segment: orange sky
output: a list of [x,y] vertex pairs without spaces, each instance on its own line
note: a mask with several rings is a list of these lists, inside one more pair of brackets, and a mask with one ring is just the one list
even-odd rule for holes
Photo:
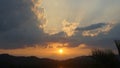
[[[82,56],[85,55],[89,55],[90,53],[90,49],[88,48],[87,47],[85,44],[82,44],[77,47],[62,47],[63,44],[59,43],[52,43],[51,45],[50,43],[48,47],[41,47],[36,45],[35,47],[29,47],[14,49],[9,49],[5,50],[1,49],[0,52],[1,53],[6,53],[17,56],[36,56],[40,58],[50,58],[59,60],[68,59],[74,57]],[[63,50],[63,53],[62,54],[58,51],[61,49]]]

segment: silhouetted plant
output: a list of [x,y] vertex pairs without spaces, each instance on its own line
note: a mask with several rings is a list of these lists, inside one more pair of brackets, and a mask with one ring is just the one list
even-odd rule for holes
[[95,63],[94,67],[97,68],[95,67],[100,68],[118,68],[119,66],[119,62],[115,54],[110,50],[105,50],[95,49],[93,50],[92,51],[92,57],[95,61]]
[[118,50],[119,55],[120,57],[120,40],[114,40],[115,43]]

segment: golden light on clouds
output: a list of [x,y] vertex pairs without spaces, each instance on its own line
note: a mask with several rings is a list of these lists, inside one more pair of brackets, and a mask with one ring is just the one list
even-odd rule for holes
[[[71,58],[79,56],[88,55],[90,53],[90,49],[86,47],[88,46],[84,45],[86,44],[82,44],[76,47],[61,47],[63,48],[55,47],[48,47],[50,48],[46,47],[48,48],[38,46],[34,47],[29,47],[14,49],[9,49],[3,50],[5,49],[0,49],[0,53],[3,54],[1,53],[5,53],[17,56],[36,56],[40,58],[49,58],[53,59],[62,60]],[[52,44],[54,43],[50,44],[48,45],[54,45]],[[61,44],[62,46],[62,43],[58,43]],[[53,44],[56,45],[56,44],[57,43]]]
[[44,29],[46,26],[47,21],[46,16],[44,13],[44,11],[45,13],[44,8],[41,7],[42,0],[32,0],[32,1],[34,5],[34,6],[31,7],[31,9],[35,15],[37,19],[40,23],[38,23],[38,27],[42,28],[44,31]]
[[[94,23],[98,23],[103,22],[107,23],[107,22],[118,19],[119,17],[118,13],[117,15],[115,14],[119,12],[120,9],[114,7],[117,7],[118,5],[113,3],[113,5],[111,6],[112,3],[107,3],[103,5],[102,1],[103,2],[105,1],[99,0],[95,0],[87,2],[89,1],[87,0],[75,0],[77,1],[71,0],[43,0],[42,4],[41,5],[45,10],[44,14],[46,14],[47,23],[46,24],[44,28],[44,32],[51,35],[56,34],[63,31],[67,36],[71,36],[75,34],[75,28],[80,27],[84,27],[88,25],[90,25]],[[93,33],[93,31],[85,31],[83,32],[83,36],[92,36],[90,37],[96,36],[102,32],[109,31],[110,28],[109,27],[104,30],[106,31],[100,31],[102,30],[96,31],[98,33]],[[96,11],[99,9],[101,11]],[[79,23],[80,25],[77,24]]]
[[68,21],[64,20],[62,23],[63,27],[63,32],[65,32],[67,36],[70,36],[74,35],[76,29],[79,25],[80,24],[75,22],[69,23]]
[[115,24],[111,23],[108,23],[103,27],[92,30],[87,30],[82,32],[83,37],[84,36],[88,36],[93,37],[98,35],[102,33],[105,34],[106,34],[113,28]]

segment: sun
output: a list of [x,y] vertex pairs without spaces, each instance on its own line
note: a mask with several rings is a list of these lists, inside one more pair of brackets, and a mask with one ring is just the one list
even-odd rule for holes
[[59,49],[58,53],[59,52],[61,54],[63,54],[63,49]]

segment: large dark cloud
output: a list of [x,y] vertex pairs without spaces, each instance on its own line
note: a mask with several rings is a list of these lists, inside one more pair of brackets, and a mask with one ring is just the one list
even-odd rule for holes
[[[63,37],[65,36],[63,32],[59,33],[55,35],[51,36],[51,39],[49,36],[49,39],[55,42],[69,43],[70,48],[71,47],[75,47],[80,45],[81,44],[86,44],[88,47],[93,48],[101,48],[112,49],[116,49],[116,47],[114,43],[114,40],[119,40],[120,38],[119,33],[120,35],[120,30],[119,32],[120,27],[120,23],[118,22],[117,24],[113,25],[115,27],[112,27],[112,29],[106,33],[105,34],[103,33],[98,34],[98,35],[93,37],[89,36],[84,36],[83,37],[82,32],[88,30],[93,30],[97,29],[102,28],[109,24],[110,23],[104,23],[92,24],[89,26],[88,26],[81,28],[78,27],[76,30],[77,31],[73,36],[69,37]],[[103,30],[105,30],[104,28]]]
[[120,27],[120,23],[119,22],[115,25],[114,26],[110,31],[105,34],[104,33],[100,33],[100,34],[94,37],[88,36],[82,36],[82,31],[87,30],[94,30],[95,29],[104,27],[104,26],[108,24],[100,23],[91,25],[87,27],[81,28],[77,28],[77,30],[80,30],[75,34],[77,35],[72,36],[71,39],[76,39],[68,42],[72,42],[73,45],[76,46],[83,43],[87,44],[89,47],[95,47],[100,48],[98,47],[102,48],[106,48],[110,49],[108,48],[115,49],[116,48],[114,42],[114,40],[119,40],[120,38],[119,33],[120,35],[120,30],[119,32]]
[[17,27],[23,24],[23,21],[25,24],[28,20],[29,19],[31,18],[28,16],[32,16],[32,12],[30,12],[31,7],[32,3],[30,1],[26,2],[23,0],[10,0],[12,1],[6,0],[1,0],[0,3],[0,32],[3,32]]
[[[38,23],[40,23],[40,21],[38,21],[35,15],[32,11],[31,9],[34,5],[31,0],[0,0],[0,48],[14,48],[23,47],[25,45],[34,44],[40,42],[42,42],[42,40],[41,40],[44,35],[45,35],[42,30],[42,28],[41,30],[38,26]],[[38,41],[39,40],[41,41]]]
[[76,28],[76,32],[77,31],[73,36],[69,37],[63,37],[65,36],[63,32],[56,34],[52,36],[50,37],[52,38],[49,37],[50,42],[51,40],[55,42],[69,43],[70,48],[71,47],[75,47],[80,45],[81,44],[85,44],[89,46],[87,47],[94,48],[107,48],[110,49],[108,48],[112,49],[116,49],[114,42],[114,40],[119,39],[120,39],[120,35],[119,37],[120,31],[119,32],[120,26],[120,24],[118,23],[114,25],[113,26],[111,30],[104,34],[105,33],[101,33],[96,36],[93,37],[89,36],[83,36],[82,33],[84,31],[91,30],[95,30],[101,28],[103,28],[103,30],[106,30],[102,27],[104,27],[110,24],[111,23],[100,23],[96,24],[92,24],[89,26],[88,26],[81,28],[80,27]]

